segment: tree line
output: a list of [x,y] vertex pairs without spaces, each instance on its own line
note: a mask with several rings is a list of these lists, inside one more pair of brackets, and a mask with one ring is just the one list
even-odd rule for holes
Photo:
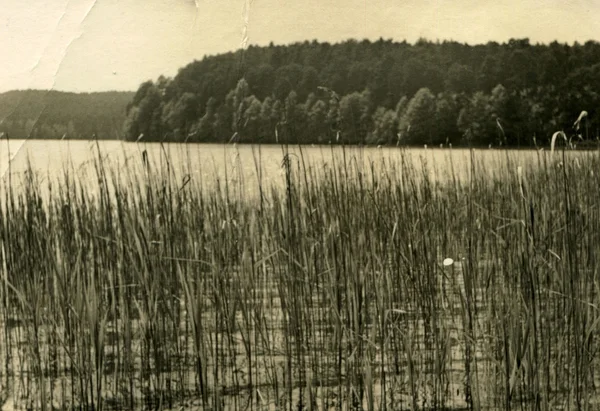
[[596,109],[600,100],[600,44],[592,41],[581,44],[531,44],[528,39],[514,39],[502,44],[493,42],[473,46],[450,41],[436,42],[420,40],[414,44],[381,39],[375,42],[350,40],[339,44],[307,42],[284,46],[250,47],[246,50],[208,57],[183,67],[174,78],[161,78],[141,84],[128,108],[124,134],[127,139],[209,142],[226,142],[232,140],[251,142],[403,144],[454,144],[522,146],[546,143],[555,130],[569,130],[582,110],[588,111],[584,126],[578,130],[582,139],[595,140],[599,133],[600,115]]
[[8,134],[9,138],[20,139],[30,138],[41,139],[80,139],[96,137],[100,139],[122,139],[126,108],[134,96],[132,92],[67,93],[69,92],[34,90],[16,90],[0,94],[0,133]]
[[[82,94],[28,90],[0,94],[0,130],[16,138],[109,138],[154,141],[297,143],[401,144],[412,145],[432,144],[525,146],[546,143],[555,131],[562,130],[586,140],[596,140],[600,132],[600,114],[596,108],[600,102],[600,43],[590,41],[583,44],[531,44],[528,39],[512,39],[507,42],[470,45],[450,41],[436,42],[420,40],[414,44],[381,39],[375,42],[350,40],[337,44],[313,41],[287,45],[251,46],[246,50],[205,57],[184,67],[172,78],[163,77],[142,83],[135,93],[117,92]],[[572,125],[583,109],[588,112],[575,131]]]

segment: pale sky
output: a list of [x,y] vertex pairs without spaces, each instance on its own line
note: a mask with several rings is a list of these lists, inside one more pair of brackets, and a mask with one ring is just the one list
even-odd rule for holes
[[0,91],[33,88],[82,92],[112,90],[135,90],[144,80],[154,80],[160,75],[174,76],[179,68],[206,55],[236,50],[243,46],[245,38],[248,44],[266,45],[271,41],[277,44],[316,39],[321,41],[338,42],[350,38],[375,40],[379,38],[413,42],[421,37],[433,40],[449,39],[472,44],[528,37],[532,43],[558,41],[571,43],[575,41],[599,40],[600,4],[597,0],[494,0],[191,0],[0,0]]

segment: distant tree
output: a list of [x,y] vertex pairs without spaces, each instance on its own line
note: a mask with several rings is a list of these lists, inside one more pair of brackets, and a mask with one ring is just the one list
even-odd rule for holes
[[318,98],[314,92],[310,92],[312,93],[309,93],[303,105],[304,105],[304,109],[307,113],[318,100]]
[[421,88],[409,102],[406,110],[399,123],[399,130],[402,134],[401,142],[404,144],[430,144],[434,137],[435,129],[435,124],[436,104],[435,97],[428,88]]
[[[277,130],[277,134],[285,133],[284,128],[282,123],[285,119],[284,114],[284,106],[281,100],[275,100],[272,106],[271,115],[271,124],[275,124],[274,125],[273,131]],[[280,143],[284,143],[280,136],[278,137]]]
[[169,100],[175,97],[176,94],[173,85],[173,79],[160,75],[156,82],[156,87],[164,100]]
[[286,135],[287,139],[286,142],[293,143],[298,143],[300,139],[301,139],[299,135],[300,131],[300,117],[298,111],[298,97],[296,92],[292,90],[285,99],[284,104],[284,114]]
[[460,111],[460,104],[458,96],[452,93],[441,93],[436,97],[435,120],[435,125],[436,131],[432,140],[433,144],[459,143],[460,139],[460,133],[457,125],[457,121]]
[[408,106],[409,100],[406,96],[402,96],[402,97],[397,103],[395,108],[396,118],[397,118],[399,122],[405,113]]
[[395,67],[395,59],[388,53],[384,51],[389,44],[380,43],[381,47],[380,54],[381,52],[382,57],[376,59],[376,62],[371,69],[369,75],[366,87],[371,91],[372,101],[387,109],[391,109],[397,100],[397,96],[389,86],[388,80],[390,71]]
[[161,94],[157,87],[151,83],[147,83],[143,88],[141,92],[134,97],[134,101],[139,101],[136,105],[130,107],[128,111],[128,116],[126,122],[126,137],[130,140],[136,140],[140,135],[144,135],[147,140],[159,139],[162,138],[162,132],[163,128],[161,116],[163,103],[161,98]]
[[397,119],[395,111],[391,110],[387,110],[380,106],[373,115],[373,127],[368,136],[366,141],[370,144],[390,144],[396,141],[397,125]]
[[398,99],[406,94],[406,90],[403,89],[404,85],[404,65],[394,61],[394,65],[390,67],[387,73],[387,89],[394,99]]
[[252,141],[262,141],[261,128],[261,114],[262,104],[255,96],[251,96],[246,99],[244,106],[246,107],[242,117],[242,124],[240,128],[243,138]]
[[77,133],[73,120],[69,120],[67,127],[66,133],[68,138],[76,138],[78,137]]
[[297,126],[296,132],[298,137],[297,136],[299,144],[312,143],[311,137],[306,126],[308,122],[308,115],[309,111],[307,108],[307,100],[303,103],[297,103],[295,110],[295,118]]
[[329,134],[328,132],[329,137],[328,142],[332,138],[336,138],[340,130],[340,103],[338,99],[332,97],[329,101],[327,116],[327,123],[329,130]]
[[445,89],[450,92],[457,93],[470,93],[477,88],[474,72],[469,66],[457,63],[453,63],[448,70],[445,81]]
[[419,89],[428,87],[428,80],[426,71],[427,71],[425,63],[421,59],[415,58],[410,58],[404,66],[402,89],[410,96],[414,95]]
[[247,97],[249,97],[249,86],[246,80],[243,78],[238,81],[236,88],[232,91],[232,95],[228,100],[232,106],[231,109],[233,115],[232,118],[232,131],[237,132],[241,130],[243,119],[243,115],[247,107],[248,102]]
[[511,52],[508,57],[508,61],[506,67],[506,78],[504,82],[509,88],[514,89],[534,88],[538,85],[537,65],[537,61],[528,50],[516,49]]
[[324,86],[341,94],[346,94],[347,85],[346,80],[349,61],[345,59],[341,59],[336,62],[329,62],[321,71],[319,75],[319,85]]
[[511,122],[518,121],[522,113],[511,113],[509,103],[509,93],[503,85],[499,84],[493,89],[489,98],[489,114],[492,120],[496,123],[495,132],[495,138],[493,139],[493,143],[499,145],[504,145],[508,144],[508,137],[514,134],[513,128],[517,125]]
[[197,96],[192,93],[186,92],[179,97],[176,101],[171,101],[163,107],[162,120],[163,124],[166,124],[169,129],[178,135],[182,136],[177,139],[185,138],[190,130],[193,123],[197,122],[199,115],[199,106]]
[[311,136],[311,140],[315,141],[320,143],[325,141],[327,134],[328,136],[327,117],[327,105],[321,100],[317,100],[308,111],[308,129]]
[[588,115],[585,122],[585,127],[581,134],[584,139],[590,138],[590,134],[597,135],[600,128],[600,112],[597,108],[600,104],[600,63],[585,67],[579,67],[571,72],[565,80],[562,90],[563,101],[561,105],[562,115],[561,115],[563,124],[571,126],[582,110],[588,111]]
[[273,93],[277,99],[284,100],[289,94],[293,90],[298,88],[302,79],[303,79],[304,69],[300,64],[290,64],[278,68],[275,73],[275,80]]
[[477,85],[477,90],[488,93],[501,81],[504,62],[502,55],[495,54],[486,56],[480,66],[475,78]]
[[[139,106],[142,102],[147,96],[149,92],[159,91],[152,81],[147,81],[142,83],[136,92],[130,104],[127,105],[127,111],[126,109],[127,115],[133,107]],[[158,94],[160,95],[160,91]]]
[[370,65],[366,62],[359,61],[352,63],[350,67],[348,72],[346,85],[348,91],[354,92],[361,91],[365,89],[370,78],[372,73]]
[[195,141],[206,142],[213,140],[215,133],[216,111],[216,99],[210,98],[207,103],[205,112],[204,114],[193,127],[192,132],[193,138]]
[[302,73],[302,77],[298,86],[297,93],[300,100],[306,99],[310,94],[315,92],[319,83],[319,75],[317,71],[314,67],[305,66]]
[[250,92],[258,98],[261,99],[271,95],[273,91],[275,69],[269,64],[264,64],[264,63],[257,66],[250,67],[246,76],[248,84],[250,85]]
[[224,103],[218,106],[215,118],[215,133],[219,139],[218,141],[224,142],[228,141],[236,130],[233,130],[234,123],[237,127],[237,123],[234,119],[234,91],[232,90],[227,95]]
[[434,92],[441,92],[443,88],[443,77],[442,73],[438,67],[432,63],[418,58],[412,58],[407,61],[404,70],[404,79],[402,89],[410,96],[415,94],[419,90],[423,88],[427,88]]
[[342,97],[340,101],[339,108],[340,130],[345,142],[358,143],[364,142],[369,126],[369,120],[370,101],[368,92],[359,93],[355,92]]
[[265,139],[266,142],[271,142],[275,140],[273,136],[276,125],[276,121],[274,121],[272,117],[273,109],[273,99],[270,97],[266,97],[262,103],[260,115],[261,123],[261,134]]
[[462,143],[471,145],[486,145],[492,143],[497,135],[496,130],[497,126],[492,115],[492,110],[489,97],[481,92],[476,92],[470,100],[467,106],[462,109],[459,115],[457,124],[458,128],[462,135]]

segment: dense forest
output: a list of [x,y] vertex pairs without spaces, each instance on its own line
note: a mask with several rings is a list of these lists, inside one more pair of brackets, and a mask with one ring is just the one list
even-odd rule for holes
[[29,138],[67,138],[72,139],[97,137],[103,139],[122,139],[123,126],[127,104],[132,100],[134,93],[130,92],[109,92],[82,94],[70,93],[55,91],[25,90],[23,91],[12,91],[0,94],[0,131],[8,134],[10,138],[20,139]]
[[[554,42],[548,45],[530,44],[529,39],[514,39],[502,44],[494,42],[473,46],[450,41],[436,42],[420,40],[414,44],[381,39],[375,42],[350,40],[339,44],[305,42],[284,46],[250,47],[246,50],[208,57],[183,67],[174,78],[163,78],[142,83],[128,107],[124,133],[126,139],[210,142],[242,141],[249,142],[404,144],[442,144],[523,146],[547,143],[553,131],[562,130],[579,140],[596,140],[600,131],[600,54],[600,42],[570,45]],[[574,123],[583,109],[588,113],[574,129]]]
[[[326,143],[416,145],[430,144],[527,146],[547,143],[554,131],[563,130],[577,140],[597,141],[600,131],[600,42],[570,45],[554,42],[547,45],[531,44],[528,39],[512,39],[502,44],[493,42],[473,46],[450,41],[436,42],[420,40],[413,44],[381,39],[375,42],[350,40],[339,44],[307,42],[288,45],[250,46],[247,50],[206,57],[182,68],[174,78],[159,77],[156,81],[145,81],[136,92],[112,92],[81,94],[37,90],[15,91],[0,94],[0,132],[6,132],[13,138],[91,138],[157,141],[296,143]],[[588,114],[573,126],[583,109]]]

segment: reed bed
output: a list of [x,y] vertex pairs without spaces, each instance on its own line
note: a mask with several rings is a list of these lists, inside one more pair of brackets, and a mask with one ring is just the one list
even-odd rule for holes
[[66,165],[62,179],[47,181],[32,168],[4,183],[0,212],[0,390],[2,401],[16,409],[94,409],[318,410],[597,409],[599,300],[600,250],[600,157],[539,153],[535,166],[519,164],[519,157],[508,155],[492,170],[479,162],[474,151],[468,164],[453,164],[444,179],[435,178],[435,165],[417,165],[401,150],[397,159],[371,163],[343,150],[329,164],[320,164],[282,148],[281,176],[269,179],[261,173],[259,148],[255,152],[256,177],[217,176],[209,183],[194,178],[186,162],[175,168],[166,149],[157,161],[133,160],[126,166],[114,166],[96,147],[97,155],[87,174]]

